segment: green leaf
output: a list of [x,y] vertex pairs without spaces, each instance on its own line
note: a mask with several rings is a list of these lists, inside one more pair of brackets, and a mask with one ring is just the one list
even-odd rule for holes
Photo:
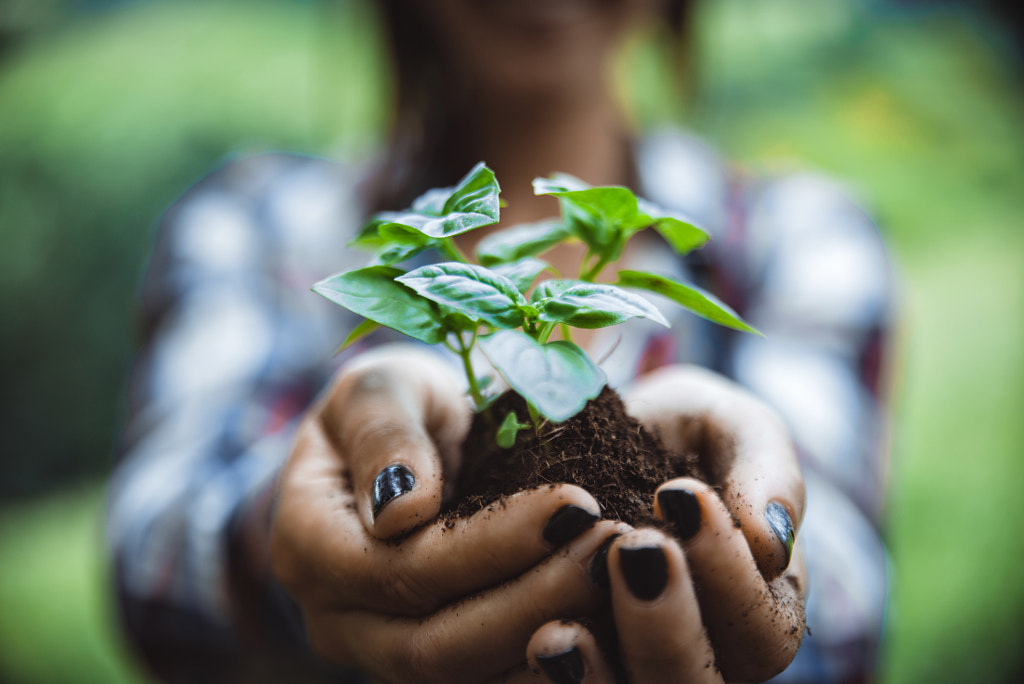
[[480,348],[509,385],[548,419],[557,422],[564,421],[582,410],[587,401],[597,396],[607,382],[604,372],[593,363],[582,349],[571,342],[559,341],[542,344],[521,331],[501,330],[480,340]]
[[709,239],[709,235],[695,225],[670,217],[656,218],[653,224],[654,228],[678,254],[684,255],[693,250],[704,245]]
[[498,273],[480,266],[455,262],[447,262],[418,268],[396,279],[424,297],[475,319],[497,327],[512,328],[523,323],[523,314],[519,308],[528,304],[513,282]]
[[455,311],[445,306],[440,306],[443,327],[446,332],[462,332],[467,331],[471,332],[479,328],[480,324],[479,320],[471,317],[459,311]]
[[373,217],[364,224],[357,236],[347,243],[347,246],[373,251],[378,249],[386,242],[380,235],[380,227],[388,222],[377,217]]
[[630,270],[618,271],[618,285],[643,289],[665,296],[700,316],[718,324],[738,330],[761,335],[761,333],[741,319],[733,309],[713,295],[698,288],[686,285],[660,275]]
[[439,241],[428,237],[419,232],[400,224],[388,223],[380,226],[379,233],[383,243],[376,257],[377,263],[391,265],[402,262],[426,250],[436,247]]
[[535,178],[532,183],[533,189],[535,195],[542,195],[589,189],[591,186],[578,178],[566,173],[556,173],[551,176],[546,178],[542,177]]
[[527,291],[541,272],[552,268],[549,264],[536,258],[528,257],[511,263],[501,264],[492,267],[493,271],[504,276],[512,282],[521,293]]
[[669,244],[679,254],[685,254],[705,244],[709,239],[709,235],[689,217],[679,212],[670,212],[646,200],[638,199],[638,209],[649,218],[649,223]]
[[322,296],[364,317],[426,343],[435,344],[443,341],[445,333],[442,327],[438,307],[432,302],[418,295],[412,290],[394,280],[404,272],[394,267],[378,265],[339,274],[316,283],[311,289]]
[[484,238],[477,247],[477,258],[483,266],[492,267],[497,264],[517,261],[525,257],[538,255],[570,236],[569,232],[562,223],[550,222],[535,223],[519,225],[493,233]]
[[342,344],[337,351],[340,352],[380,328],[382,326],[373,320],[365,319],[353,329]]
[[440,241],[429,237],[418,231],[405,225],[381,220],[378,216],[364,226],[360,233],[349,245],[376,253],[375,263],[391,265],[404,261],[428,249],[436,247]]
[[515,443],[516,437],[519,431],[531,427],[529,423],[523,423],[518,420],[518,417],[514,411],[509,411],[500,425],[496,435],[496,443],[503,448],[511,448]]
[[540,320],[564,323],[579,328],[598,328],[617,324],[634,317],[648,318],[668,328],[669,324],[655,306],[642,297],[612,285],[588,283],[578,283],[537,303]]
[[563,219],[570,233],[582,240],[591,250],[610,261],[618,258],[629,234],[651,224],[651,218],[639,213],[637,197],[628,188],[617,186],[591,187],[582,181],[566,174],[560,174],[548,179],[538,178],[533,183],[535,194],[557,196],[561,202]]
[[375,218],[381,222],[397,223],[414,229],[432,238],[450,237],[479,227],[497,223],[499,219],[499,187],[492,171],[480,161],[454,188],[433,189],[418,198],[408,212],[381,212]]
[[584,281],[568,279],[550,279],[542,282],[535,288],[530,298],[530,303],[535,305],[546,299],[550,299],[575,286],[588,284]]
[[489,223],[497,223],[499,219],[500,202],[499,197],[500,189],[493,172],[482,162],[478,162],[456,186],[450,197],[445,201],[443,210],[445,214],[473,214],[489,219]]
[[563,208],[563,214],[568,230],[590,247],[592,251],[613,260],[620,254],[627,234],[646,224],[637,225],[637,199],[629,189],[621,187],[602,187],[559,194]]
[[435,217],[444,215],[444,205],[454,192],[454,187],[431,188],[414,200],[411,206],[412,211]]

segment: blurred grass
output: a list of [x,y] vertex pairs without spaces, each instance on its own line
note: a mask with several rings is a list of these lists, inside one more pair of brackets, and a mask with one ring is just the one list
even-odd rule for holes
[[[688,110],[689,120],[739,163],[758,171],[814,166],[847,180],[879,220],[900,267],[906,289],[887,541],[892,551],[893,594],[881,679],[893,683],[1009,682],[1022,671],[1018,645],[1024,636],[1024,544],[1015,533],[1024,510],[1024,429],[1017,417],[1024,402],[1024,112],[1020,74],[1007,67],[994,29],[964,10],[877,15],[845,0],[721,0],[706,4],[700,18],[700,108]],[[273,148],[357,156],[374,148],[385,100],[373,36],[355,3],[152,1],[68,23],[31,41],[0,63],[0,300],[6,330],[0,342],[0,426],[7,440],[0,468],[0,495],[39,492],[51,482],[105,470],[118,389],[127,363],[133,291],[155,216],[191,181],[226,153]],[[0,680],[26,683],[134,681],[108,625],[101,537],[102,485],[87,484],[0,507]],[[668,99],[652,53],[639,48],[628,67],[637,120],[648,126],[684,109]]]
[[908,339],[893,472],[889,536],[893,567],[893,596],[885,672],[889,682],[1019,681],[1024,663],[1018,647],[1024,640],[1024,583],[1020,571],[1024,558],[1024,542],[1017,532],[1024,517],[1024,462],[1024,424],[1020,419],[1024,391],[1024,234],[1007,237],[981,234],[968,242],[904,255],[909,291],[906,320]]
[[114,631],[108,595],[108,575],[103,550],[102,510],[104,503],[103,488],[94,485],[54,493],[42,501],[0,508],[0,607],[0,681],[16,683],[61,684],[76,682],[115,684],[143,681],[135,669],[129,664]]
[[269,149],[324,153],[334,146],[349,154],[372,145],[383,96],[374,46],[375,35],[354,5],[263,2],[154,2],[134,5],[123,11],[88,16],[29,42],[0,64],[0,298],[5,328],[0,350],[0,429],[5,435],[6,458],[0,461],[0,494],[27,494],[45,484],[103,472],[107,466],[117,396],[131,352],[134,294],[153,225],[163,208],[226,154]]

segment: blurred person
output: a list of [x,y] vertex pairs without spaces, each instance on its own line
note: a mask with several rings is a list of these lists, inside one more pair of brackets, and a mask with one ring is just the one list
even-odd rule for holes
[[[696,138],[675,129],[637,137],[611,89],[609,68],[624,37],[646,21],[666,21],[683,42],[692,8],[687,0],[382,0],[378,4],[392,51],[396,109],[386,148],[369,170],[286,154],[231,161],[192,188],[165,215],[142,291],[145,340],[130,381],[130,419],[111,484],[108,525],[125,633],[149,669],[161,681],[514,681],[586,682],[737,681],[853,682],[870,680],[885,606],[885,556],[877,534],[884,458],[884,365],[891,283],[885,253],[872,223],[832,182],[810,175],[754,180],[738,174]],[[602,519],[591,494],[569,484],[519,493],[501,511],[483,512],[448,529],[435,520],[469,420],[469,407],[446,363],[384,329],[335,359],[331,352],[357,320],[308,292],[313,281],[358,263],[345,245],[371,213],[404,207],[427,188],[450,184],[481,158],[493,168],[503,187],[502,227],[553,216],[554,201],[531,194],[531,179],[561,170],[595,185],[625,185],[665,207],[692,215],[713,237],[708,246],[681,260],[646,235],[622,259],[693,281],[721,296],[767,336],[751,340],[684,313],[666,336],[640,324],[623,327],[620,343],[602,365],[636,417],[676,450],[704,448],[713,466],[711,483],[682,478],[663,484],[652,502],[656,515],[676,524],[677,536]],[[612,604],[625,676],[603,656],[581,618]],[[548,254],[556,266],[577,257],[569,246]]]

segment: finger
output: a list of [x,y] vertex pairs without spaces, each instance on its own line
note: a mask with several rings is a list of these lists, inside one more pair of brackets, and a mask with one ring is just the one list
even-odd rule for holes
[[711,483],[721,489],[723,499],[740,524],[760,570],[768,578],[775,578],[788,566],[796,533],[801,523],[805,506],[805,488],[797,456],[784,424],[770,407],[743,388],[711,372],[695,367],[672,366],[647,376],[630,396],[629,411],[643,424],[656,430],[668,449],[676,453],[696,452]]
[[615,684],[614,674],[607,664],[592,634],[579,623],[560,620],[547,623],[534,633],[527,647],[527,654],[531,669],[550,684]]
[[621,652],[631,682],[663,682],[676,681],[697,684],[723,684],[722,678],[715,666],[715,656],[704,630],[701,613],[690,577],[687,561],[677,543],[658,530],[647,528],[633,531],[616,540],[609,551],[608,563],[612,589],[612,604]]
[[418,529],[397,544],[372,537],[355,511],[355,497],[330,457],[316,456],[327,449],[324,432],[314,427],[299,430],[296,453],[282,478],[278,506],[271,534],[271,559],[276,577],[301,601],[338,608],[351,607],[409,615],[422,615],[436,610],[439,605],[513,577],[546,558],[553,550],[582,533],[599,519],[600,509],[593,497],[578,487],[558,485],[520,492],[468,518],[436,522]]
[[554,618],[589,614],[596,608],[604,593],[589,576],[588,562],[603,540],[612,533],[627,531],[629,527],[621,523],[603,521],[546,561],[511,581],[442,609],[425,619],[399,618],[370,612],[324,613],[307,617],[307,626],[314,647],[327,658],[342,656],[341,662],[353,662],[386,681],[479,681],[502,674],[523,661],[526,647],[533,633],[540,625]]
[[389,538],[407,531],[436,516],[441,505],[445,459],[449,470],[454,471],[457,449],[468,429],[470,414],[469,406],[452,371],[429,354],[404,347],[400,350],[362,356],[341,373],[321,412],[323,429],[339,457],[349,469],[358,512],[368,530],[377,538]]
[[660,487],[656,495],[655,516],[673,524],[676,532],[683,542],[691,576],[699,589],[698,598],[701,612],[723,676],[730,681],[763,681],[781,672],[793,658],[804,634],[803,585],[803,564],[795,562],[785,574],[769,584],[759,572],[745,538],[735,526],[730,512],[709,486],[696,480],[683,478],[671,481]]

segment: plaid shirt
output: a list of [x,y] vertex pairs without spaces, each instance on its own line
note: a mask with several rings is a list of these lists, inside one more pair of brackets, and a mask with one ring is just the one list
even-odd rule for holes
[[[293,606],[271,586],[256,616],[265,638],[255,639],[230,615],[228,559],[253,498],[265,491],[287,455],[296,422],[342,361],[332,354],[354,322],[353,316],[308,292],[314,281],[366,260],[344,247],[366,215],[353,170],[322,160],[283,154],[229,161],[187,192],[165,215],[141,294],[145,341],[129,382],[130,418],[110,488],[108,538],[115,561],[119,605],[128,636],[154,672],[169,681],[270,681],[274,666],[287,666],[290,681],[299,681],[295,663],[306,663]],[[706,247],[681,260],[661,248],[642,255],[645,269],[674,273],[715,293],[766,334],[764,339],[738,334],[689,315],[676,318],[670,332],[658,332],[642,320],[625,327],[615,351],[603,364],[613,385],[622,385],[641,372],[672,362],[698,363],[732,378],[773,405],[786,420],[803,461],[809,501],[801,536],[809,569],[808,623],[813,631],[779,682],[853,682],[870,680],[883,623],[886,589],[886,557],[878,532],[887,454],[884,385],[886,338],[892,312],[893,277],[875,226],[835,183],[812,174],[757,181],[741,179],[700,142],[674,130],[648,137],[636,146],[641,195],[694,217],[713,237]],[[310,667],[308,681],[337,681],[339,676]],[[266,652],[268,633],[276,647]]]

